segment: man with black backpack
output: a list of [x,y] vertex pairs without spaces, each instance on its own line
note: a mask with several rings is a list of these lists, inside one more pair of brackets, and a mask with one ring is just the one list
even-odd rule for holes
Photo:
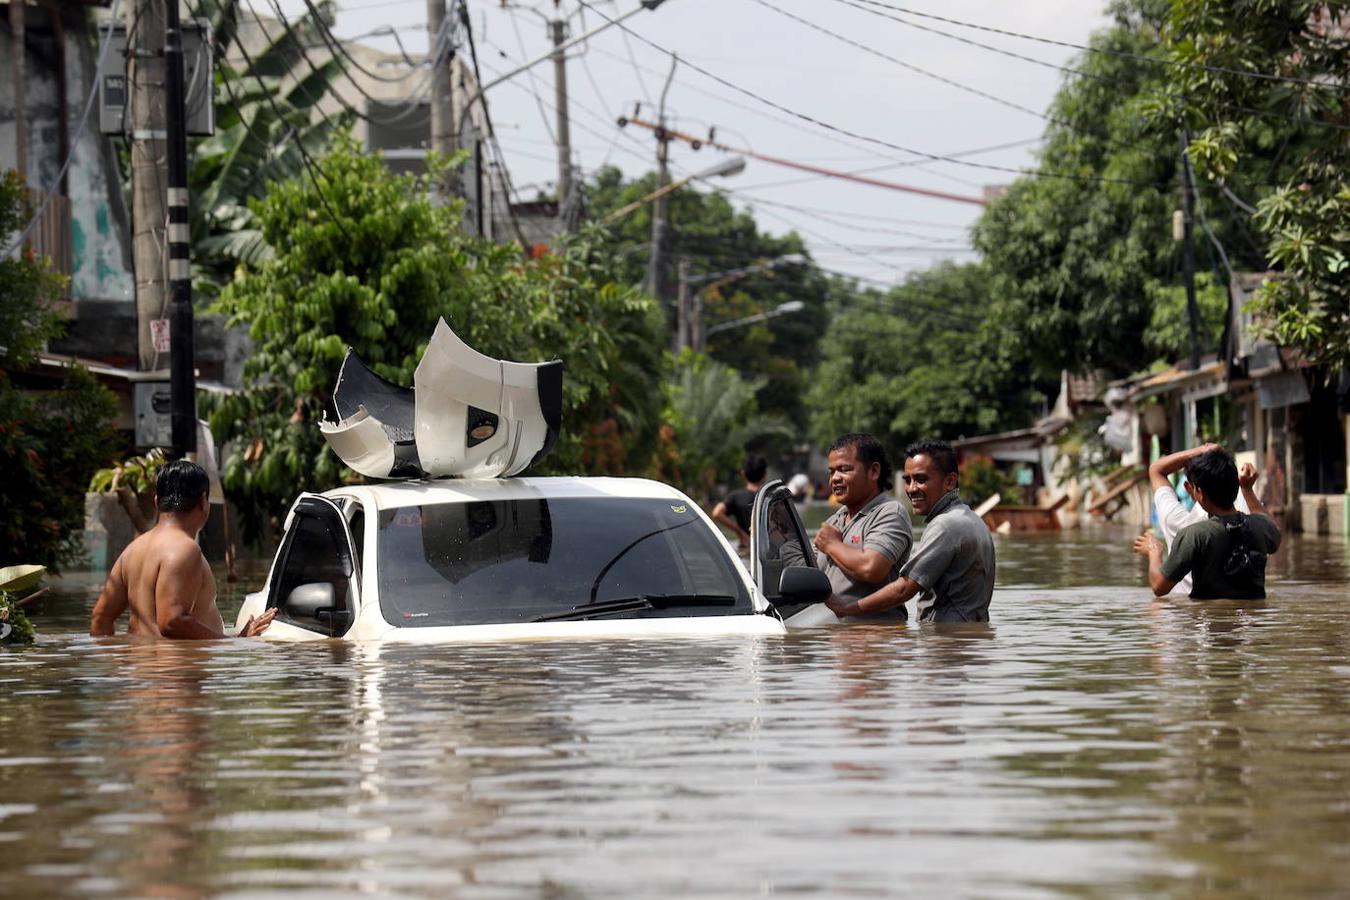
[[1239,489],[1239,475],[1233,456],[1221,448],[1213,448],[1191,459],[1186,466],[1186,476],[1193,498],[1209,515],[1208,519],[1187,526],[1178,533],[1170,551],[1165,554],[1162,545],[1151,532],[1139,536],[1134,543],[1134,551],[1149,558],[1149,583],[1156,597],[1165,596],[1187,573],[1192,575],[1191,599],[1265,599],[1264,579],[1267,555],[1276,551],[1280,542],[1280,530],[1257,503],[1249,516],[1233,508]]

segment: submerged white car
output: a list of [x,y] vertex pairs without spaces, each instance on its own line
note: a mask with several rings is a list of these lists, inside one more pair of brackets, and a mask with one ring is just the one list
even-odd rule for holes
[[246,597],[237,623],[275,607],[278,616],[262,637],[283,642],[329,639],[423,642],[614,636],[783,634],[789,621],[814,620],[831,592],[784,486],[772,481],[756,496],[749,571],[711,520],[692,500],[672,487],[643,478],[519,478],[424,480],[346,487],[298,497],[287,518],[284,536],[264,588]]

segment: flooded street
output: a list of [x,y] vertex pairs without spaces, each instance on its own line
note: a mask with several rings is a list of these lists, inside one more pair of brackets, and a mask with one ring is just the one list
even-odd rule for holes
[[[83,634],[97,583],[73,577],[35,618],[40,642],[30,649],[0,649],[0,880],[9,895],[260,896],[290,893],[481,897],[635,895],[1204,895],[1344,894],[1350,881],[1350,549],[1339,539],[1291,537],[1271,563],[1267,604],[1152,602],[1126,530],[1102,529],[1058,536],[999,538],[999,582],[988,626],[823,628],[783,638],[430,646],[97,643]],[[230,621],[239,596],[221,603]]]

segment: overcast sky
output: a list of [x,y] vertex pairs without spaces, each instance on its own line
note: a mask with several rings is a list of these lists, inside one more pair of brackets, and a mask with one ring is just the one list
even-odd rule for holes
[[[624,24],[664,49],[774,103],[851,132],[926,153],[949,155],[1008,144],[1016,145],[963,157],[970,162],[1015,168],[1032,166],[1044,119],[937,81],[784,16],[789,12],[898,60],[1028,109],[1044,113],[1061,81],[1061,73],[885,19],[858,8],[853,0],[668,0],[658,10],[638,14]],[[818,177],[752,159],[743,174],[714,183],[729,190],[737,205],[751,206],[763,231],[799,231],[822,267],[891,283],[940,259],[971,260],[965,228],[978,214],[979,206]],[[680,64],[669,91],[668,115],[679,129],[702,134],[715,125],[719,140],[763,153],[842,170],[895,165],[872,176],[951,194],[979,196],[984,185],[1007,183],[1010,173],[924,159],[808,124]],[[635,176],[654,168],[655,142],[648,131],[618,128],[614,120],[642,102],[644,118],[651,115],[670,65],[670,57],[613,26],[574,52],[568,70],[574,161],[588,172],[608,162]],[[488,91],[488,100],[513,180],[526,200],[556,180],[552,65],[547,62]],[[1102,0],[886,0],[917,11],[1078,44],[1106,23]],[[505,7],[497,0],[469,0],[484,79],[546,52],[550,46],[544,16],[554,16],[554,0]],[[426,49],[425,0],[341,0],[336,33],[347,38],[387,25],[395,26],[410,53]],[[912,21],[1058,65],[1068,63],[1077,51],[922,19]],[[675,176],[705,169],[726,155],[709,147],[697,152],[677,141],[670,151]],[[560,0],[573,35],[603,24],[575,0]],[[595,7],[609,16],[632,9],[638,0],[598,0]],[[303,0],[281,0],[288,15],[299,16]],[[394,49],[388,37],[366,42]],[[251,0],[259,13],[268,10],[264,0]]]

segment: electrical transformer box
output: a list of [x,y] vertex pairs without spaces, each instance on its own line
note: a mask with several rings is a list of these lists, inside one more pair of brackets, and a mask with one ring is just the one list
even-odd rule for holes
[[[182,29],[185,103],[187,115],[186,131],[189,136],[205,136],[214,134],[214,84],[212,30],[208,19],[183,20]],[[104,54],[99,73],[99,120],[101,134],[126,135],[130,132],[130,119],[127,113],[130,97],[128,77],[127,33],[124,24],[113,27],[110,45]]]

